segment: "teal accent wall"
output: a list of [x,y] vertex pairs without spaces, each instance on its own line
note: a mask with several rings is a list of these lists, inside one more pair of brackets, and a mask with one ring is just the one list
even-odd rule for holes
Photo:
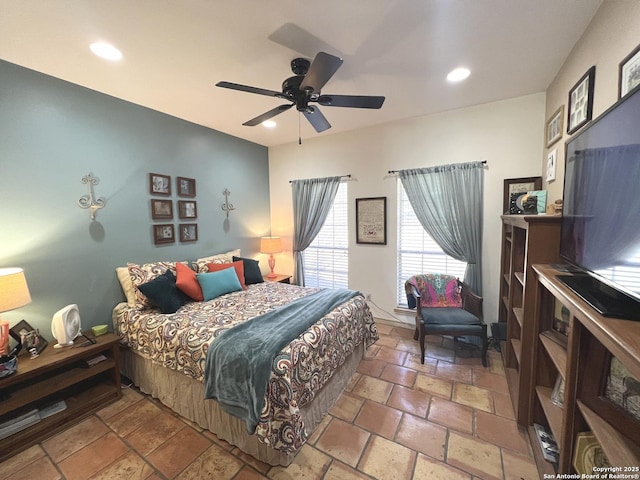
[[[4,61],[0,61],[0,267],[23,267],[31,292],[32,304],[1,315],[13,324],[23,318],[50,340],[50,319],[56,311],[71,303],[78,303],[83,329],[106,323],[112,329],[111,314],[113,307],[124,299],[114,268],[133,262],[190,260],[241,247],[243,255],[259,259],[259,237],[268,234],[270,220],[267,148],[54,78]],[[174,220],[166,222],[178,226],[176,176],[196,178],[199,241],[154,246],[151,224],[165,222],[151,220],[150,201],[150,196],[148,176],[150,172],[171,176]],[[95,221],[91,221],[89,211],[78,207],[78,200],[89,191],[81,179],[90,172],[101,180],[95,187],[95,196],[106,198],[106,207],[98,211]],[[221,207],[225,187],[231,191],[229,201],[237,208],[227,217]],[[261,263],[264,272],[268,270],[265,259]]]

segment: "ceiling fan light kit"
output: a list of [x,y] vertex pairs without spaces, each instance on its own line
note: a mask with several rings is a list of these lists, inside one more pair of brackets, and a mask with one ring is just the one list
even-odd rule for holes
[[317,106],[309,105],[309,103],[316,103],[323,106],[357,108],[380,109],[386,97],[380,96],[372,96],[321,94],[321,90],[343,63],[342,59],[324,52],[319,52],[312,62],[304,58],[296,58],[291,61],[291,70],[295,75],[284,80],[280,92],[223,81],[218,82],[216,86],[229,89],[279,98],[291,102],[276,107],[244,123],[245,126],[256,126],[290,109],[295,106],[297,111],[303,114],[318,134],[332,127]]

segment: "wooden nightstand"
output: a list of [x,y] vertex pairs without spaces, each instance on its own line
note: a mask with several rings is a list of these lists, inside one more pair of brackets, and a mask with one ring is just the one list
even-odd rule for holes
[[[96,343],[83,346],[88,340],[79,336],[74,346],[57,349],[50,343],[38,358],[30,358],[28,354],[18,355],[18,368],[17,372],[0,380],[0,420],[5,421],[32,409],[40,409],[59,400],[65,400],[66,408],[0,441],[0,462],[20,451],[42,440],[80,420],[111,402],[122,397],[119,366],[119,337],[114,334],[106,334],[95,338]],[[103,356],[105,358],[96,363],[90,361]]]
[[263,276],[263,280],[270,282],[276,282],[281,283],[290,284],[291,276],[292,275],[282,275],[278,274],[274,277],[270,278],[267,276]]

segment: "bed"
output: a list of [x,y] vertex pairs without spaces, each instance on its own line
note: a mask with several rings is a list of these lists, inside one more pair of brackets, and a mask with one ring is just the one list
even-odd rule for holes
[[[205,399],[205,376],[207,351],[222,333],[249,320],[257,322],[284,306],[312,297],[319,290],[274,282],[249,283],[243,290],[226,293],[207,301],[188,301],[174,313],[163,313],[149,304],[141,305],[144,295],[134,286],[127,285],[127,273],[118,268],[118,275],[128,300],[113,308],[113,321],[115,332],[122,337],[121,369],[142,391],[155,397],[174,411],[258,459],[272,465],[288,465],[350,381],[367,348],[378,339],[376,325],[364,297],[359,293],[322,316],[276,354],[270,365],[264,400],[254,432],[250,434],[244,420],[228,413],[216,400]],[[150,273],[143,280],[175,267],[175,263],[163,262],[145,270]],[[225,257],[218,263],[226,263],[231,259]]]

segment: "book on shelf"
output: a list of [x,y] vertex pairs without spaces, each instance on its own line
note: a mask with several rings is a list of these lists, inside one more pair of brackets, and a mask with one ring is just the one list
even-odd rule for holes
[[568,343],[568,337],[559,332],[555,330],[545,330],[540,334],[548,338],[562,346],[566,347]]
[[107,358],[106,356],[101,354],[95,357],[88,359],[85,361],[88,366],[92,366],[97,364],[108,359]]
[[54,403],[46,406],[40,409],[39,412],[40,418],[43,419],[65,410],[67,407],[66,403],[63,399],[59,401]]
[[26,413],[8,420],[0,424],[0,440],[10,436],[25,429],[41,420],[38,409],[34,409]]
[[553,436],[544,426],[534,423],[534,427],[543,456],[546,460],[557,465],[559,457],[559,451],[556,440]]
[[0,423],[0,440],[1,440],[28,428],[44,419],[62,411],[67,408],[66,402],[63,399],[54,403],[48,405],[40,409],[35,408],[23,414]]

